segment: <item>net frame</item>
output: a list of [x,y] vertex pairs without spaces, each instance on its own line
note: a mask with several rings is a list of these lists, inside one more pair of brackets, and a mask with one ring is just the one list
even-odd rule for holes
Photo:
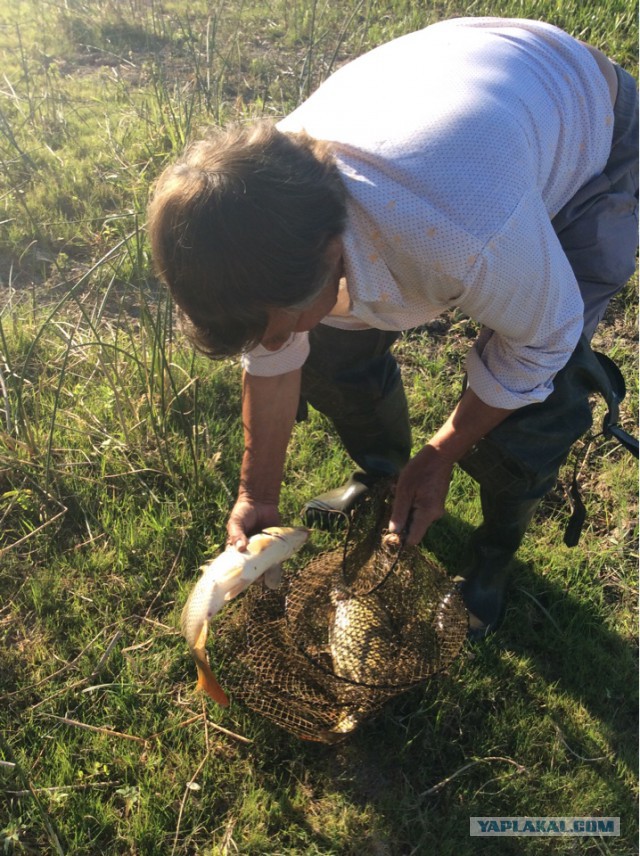
[[467,612],[453,581],[433,558],[417,547],[406,547],[400,539],[386,536],[391,499],[388,483],[369,490],[350,518],[342,548],[317,555],[299,569],[286,571],[277,590],[254,586],[222,613],[215,627],[215,645],[220,681],[234,699],[295,735],[310,740],[333,744],[343,739],[393,697],[419,685],[451,665],[464,643],[468,627]]

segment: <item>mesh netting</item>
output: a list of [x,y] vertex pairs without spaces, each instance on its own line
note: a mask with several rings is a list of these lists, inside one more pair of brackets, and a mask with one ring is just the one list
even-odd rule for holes
[[415,686],[447,666],[459,652],[467,633],[467,615],[453,583],[433,560],[416,548],[403,547],[395,537],[383,534],[391,510],[386,487],[371,490],[353,513],[343,548],[315,557],[299,571],[286,573],[278,589],[272,590],[255,586],[221,616],[216,628],[216,655],[222,685],[237,700],[301,738],[333,743],[343,738],[392,697]]

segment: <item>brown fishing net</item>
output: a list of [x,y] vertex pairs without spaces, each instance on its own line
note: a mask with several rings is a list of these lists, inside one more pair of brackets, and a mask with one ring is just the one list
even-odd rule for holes
[[280,586],[272,591],[257,584],[222,614],[216,626],[215,646],[220,682],[231,696],[301,738],[330,743],[342,739],[390,698],[419,684],[451,663],[463,644],[467,630],[467,614],[450,578],[417,548],[403,547],[396,538],[384,535],[390,512],[389,488],[383,487],[370,491],[351,516],[343,548],[319,555],[297,571],[286,573]]

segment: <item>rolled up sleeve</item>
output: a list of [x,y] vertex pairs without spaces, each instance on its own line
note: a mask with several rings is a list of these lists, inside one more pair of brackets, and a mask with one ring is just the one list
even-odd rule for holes
[[247,373],[254,376],[270,377],[279,375],[301,368],[306,360],[310,350],[307,332],[292,334],[287,342],[278,351],[270,351],[260,345],[241,356],[241,365]]
[[485,327],[467,358],[468,384],[485,403],[499,408],[514,409],[543,400],[553,391],[553,377],[567,362],[576,345],[583,328],[583,304],[578,285],[568,260],[551,225],[549,215],[537,193],[524,196],[503,229],[489,241],[475,262],[464,293],[458,303],[461,309]]

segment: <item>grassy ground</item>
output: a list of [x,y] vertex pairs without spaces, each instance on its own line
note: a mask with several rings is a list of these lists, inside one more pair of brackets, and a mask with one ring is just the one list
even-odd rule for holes
[[[143,227],[148,191],[159,171],[205,123],[286,112],[343,61],[393,36],[455,14],[543,17],[596,44],[635,73],[637,9],[627,2],[435,2],[350,0],[336,5],[308,0],[204,2],[5,0],[0,9],[0,206],[0,693],[0,842],[5,852],[91,854],[374,854],[630,854],[637,840],[637,473],[632,459],[603,437],[586,438],[580,479],[590,518],[577,550],[561,545],[567,510],[561,487],[545,501],[520,552],[520,565],[504,627],[497,637],[463,653],[447,674],[391,703],[337,749],[302,743],[234,704],[224,712],[193,692],[193,667],[176,628],[179,612],[200,562],[223,544],[225,520],[236,489],[241,446],[238,367],[197,358],[173,330],[172,309],[152,281]],[[459,393],[460,365],[474,333],[466,319],[452,315],[433,325],[429,336],[403,338],[399,350],[411,401],[416,447],[434,430]],[[284,517],[293,521],[305,497],[342,479],[349,466],[323,418],[316,414],[294,434],[283,498]],[[469,839],[470,815],[620,815],[620,839]],[[610,309],[598,343],[623,365],[629,388],[621,421],[632,432],[637,424],[636,288],[630,287]],[[431,529],[425,543],[452,574],[460,569],[464,539],[480,515],[473,483],[457,472],[446,517]],[[573,459],[561,476],[569,484]]]

